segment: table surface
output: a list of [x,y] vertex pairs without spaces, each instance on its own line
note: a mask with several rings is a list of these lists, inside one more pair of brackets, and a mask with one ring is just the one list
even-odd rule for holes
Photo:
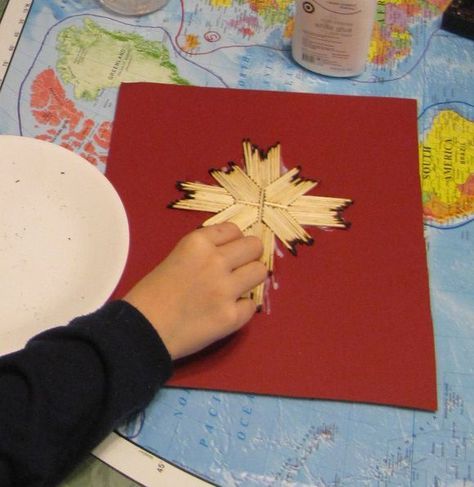
[[[115,16],[91,0],[12,2],[1,0],[0,9],[8,6],[0,27],[0,49],[12,42],[11,59],[0,89],[0,133],[38,137],[73,149],[105,172],[118,85],[124,81],[148,81],[190,83],[194,85],[322,93],[403,97],[417,99],[420,147],[420,168],[433,319],[436,338],[439,408],[436,414],[384,407],[185,390],[162,389],[149,408],[121,428],[119,432],[143,448],[191,472],[220,485],[457,486],[474,485],[474,277],[474,42],[439,29],[446,0],[379,0],[376,20],[366,71],[352,80],[323,77],[298,67],[291,59],[290,42],[293,25],[293,3],[289,0],[171,0],[163,10],[141,18]],[[90,458],[63,485],[128,486],[135,483]],[[10,38],[5,24],[15,5],[21,5],[25,14],[14,37]]]

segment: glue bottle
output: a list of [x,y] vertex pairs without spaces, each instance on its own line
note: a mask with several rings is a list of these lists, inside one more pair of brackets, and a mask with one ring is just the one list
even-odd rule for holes
[[329,76],[348,77],[360,74],[364,69],[373,27],[377,4],[377,0],[296,0],[296,7],[294,31],[292,43],[292,53],[294,60],[304,67],[314,72]]

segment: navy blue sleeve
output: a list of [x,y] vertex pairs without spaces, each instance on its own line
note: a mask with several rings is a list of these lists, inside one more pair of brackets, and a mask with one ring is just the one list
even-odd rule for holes
[[48,330],[30,340],[24,349],[0,358],[0,487],[34,487],[56,485],[78,461],[95,446],[122,420],[148,403],[163,383],[170,377],[172,370],[171,357],[157,333],[143,315],[131,305],[121,300],[106,305],[94,313],[73,320],[69,325]]

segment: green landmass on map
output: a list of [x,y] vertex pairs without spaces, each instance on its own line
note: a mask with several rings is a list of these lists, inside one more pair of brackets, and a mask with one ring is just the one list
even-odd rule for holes
[[56,69],[64,83],[71,83],[74,87],[74,97],[93,101],[104,88],[118,87],[122,82],[132,82],[143,81],[169,83],[186,85],[191,83],[179,75],[176,65],[171,62],[168,49],[162,42],[147,40],[138,34],[107,30],[90,19],[85,19],[82,27],[70,26],[60,32],[57,39],[57,48],[59,56]]

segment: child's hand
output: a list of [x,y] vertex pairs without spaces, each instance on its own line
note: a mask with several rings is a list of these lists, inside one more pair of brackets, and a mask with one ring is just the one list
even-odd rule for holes
[[215,341],[228,335],[240,328],[251,318],[256,310],[255,303],[249,299],[241,299],[240,296],[263,281],[267,274],[265,266],[258,260],[263,250],[262,243],[255,237],[244,237],[236,225],[228,222],[193,231],[182,239],[166,259],[131,290],[124,298],[142,312],[157,330],[173,359],[179,358],[198,351]]

